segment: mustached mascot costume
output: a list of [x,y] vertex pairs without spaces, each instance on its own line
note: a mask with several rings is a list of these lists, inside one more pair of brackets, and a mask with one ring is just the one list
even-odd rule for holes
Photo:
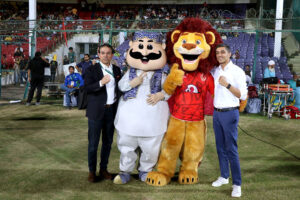
[[157,171],[148,173],[146,182],[150,185],[161,186],[168,184],[174,175],[176,166],[177,158],[182,160],[178,180],[180,184],[194,184],[198,182],[198,166],[202,159],[206,140],[206,124],[204,118],[204,112],[205,98],[207,93],[214,94],[214,81],[210,71],[217,63],[215,55],[215,46],[221,42],[220,36],[212,26],[207,22],[197,18],[187,18],[176,27],[174,31],[168,33],[167,40],[167,49],[168,63],[172,66],[171,71],[164,84],[164,89],[168,94],[172,95],[169,100],[169,104],[171,115],[167,131],[161,146],[161,151],[157,167]]
[[119,88],[124,94],[122,99],[120,100],[115,120],[115,125],[118,134],[117,139],[118,148],[121,154],[120,159],[120,172],[114,179],[114,184],[126,184],[130,179],[130,174],[134,169],[137,157],[137,150],[139,147],[141,151],[139,163],[139,177],[141,181],[145,181],[147,175],[153,168],[157,162],[162,139],[167,129],[167,124],[169,116],[169,109],[167,101],[169,97],[162,89],[165,80],[167,76],[163,70],[166,63],[166,54],[165,49],[166,45],[162,41],[162,34],[151,32],[135,32],[133,39],[129,44],[130,47],[126,56],[126,60],[130,68],[122,78],[118,84]]

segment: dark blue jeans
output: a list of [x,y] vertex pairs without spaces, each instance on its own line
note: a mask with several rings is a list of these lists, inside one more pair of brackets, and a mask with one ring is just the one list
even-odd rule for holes
[[105,108],[103,120],[96,120],[88,119],[88,161],[89,171],[92,172],[96,172],[97,158],[97,152],[100,138],[100,134],[102,130],[102,144],[100,157],[101,161],[100,165],[100,169],[107,169],[108,162],[111,148],[111,145],[113,141],[114,127],[114,116],[115,118],[113,107]]
[[69,88],[67,87],[63,84],[60,85],[60,86],[63,91],[64,89],[66,96],[66,101],[67,107],[69,107],[71,102],[71,100],[70,93],[76,90],[76,88]]
[[26,70],[21,70],[20,73],[20,81],[22,85],[24,82],[23,80],[25,80],[25,84],[27,81],[27,74]]
[[239,113],[238,109],[225,112],[219,112],[215,110],[213,116],[213,129],[214,127],[216,146],[218,155],[221,174],[222,178],[228,178],[230,174],[229,173],[229,163],[230,167],[232,176],[233,184],[240,186],[241,184],[241,172],[239,158],[237,142],[238,136],[238,132],[237,128],[239,120]]

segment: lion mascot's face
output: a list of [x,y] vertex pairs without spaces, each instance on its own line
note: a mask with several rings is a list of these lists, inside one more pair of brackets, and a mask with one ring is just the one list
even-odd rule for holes
[[195,32],[191,33],[189,32],[185,32],[181,33],[179,30],[175,30],[172,35],[172,36],[176,34],[180,34],[179,38],[175,44],[174,45],[173,49],[175,56],[181,60],[181,63],[184,70],[189,71],[195,71],[198,67],[199,61],[207,58],[211,50],[211,49],[210,45],[214,43],[215,39],[215,35],[211,32],[207,32],[205,33],[211,35],[212,40],[209,44],[206,42],[206,38],[204,34]]
[[151,71],[163,68],[165,66],[167,59],[165,50],[166,46],[162,41],[161,36],[156,33],[146,32],[136,32],[133,41],[129,41],[129,49],[126,56],[126,60],[130,67],[131,67],[145,71]]
[[192,71],[199,70],[206,73],[217,64],[215,56],[215,51],[214,47],[222,41],[220,35],[213,29],[209,23],[200,19],[196,18],[186,18],[183,22],[176,27],[174,31],[168,33],[168,56],[168,60],[169,64],[177,63],[181,65],[182,69],[186,71]]

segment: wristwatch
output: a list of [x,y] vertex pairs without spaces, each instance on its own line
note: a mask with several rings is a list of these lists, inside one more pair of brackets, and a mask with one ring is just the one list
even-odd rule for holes
[[230,89],[231,85],[232,84],[228,84],[226,88],[229,89]]

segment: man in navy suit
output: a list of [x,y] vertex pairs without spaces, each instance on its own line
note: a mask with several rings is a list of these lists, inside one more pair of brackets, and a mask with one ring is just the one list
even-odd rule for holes
[[97,160],[97,153],[101,130],[102,134],[101,160],[100,164],[99,177],[103,179],[112,179],[111,175],[107,170],[107,166],[111,148],[111,145],[113,141],[114,127],[114,120],[116,112],[118,100],[121,94],[118,88],[118,83],[121,78],[121,72],[118,66],[110,64],[114,53],[114,50],[110,44],[103,44],[98,49],[98,55],[100,59],[99,64],[94,60],[91,66],[87,70],[85,74],[85,89],[87,92],[87,106],[86,115],[88,118],[88,161],[89,171],[88,182],[97,182],[96,170]]

